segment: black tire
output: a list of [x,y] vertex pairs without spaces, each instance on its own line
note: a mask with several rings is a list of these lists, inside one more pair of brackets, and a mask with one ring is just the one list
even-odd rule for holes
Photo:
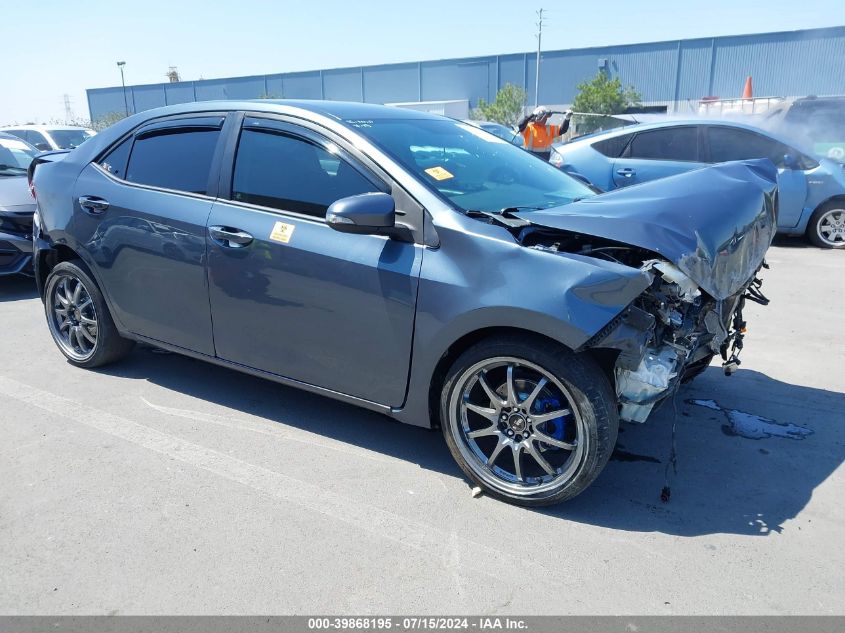
[[[44,307],[49,330],[57,346],[72,365],[84,368],[94,368],[114,362],[126,356],[133,348],[134,342],[120,336],[101,292],[80,259],[58,263],[51,271],[46,279]],[[78,294],[77,303],[73,303],[72,295]],[[71,300],[72,305],[62,303]],[[70,330],[77,330],[73,335]],[[64,316],[58,313],[63,310]]]
[[[509,336],[479,342],[460,355],[447,374],[440,396],[441,427],[453,457],[469,479],[492,497],[519,505],[536,506],[556,504],[575,497],[595,480],[607,463],[616,444],[619,422],[616,397],[606,376],[593,359],[585,354],[575,354],[542,338],[529,336]],[[555,423],[556,441],[570,444],[573,448],[558,448],[536,438],[551,436],[548,423]],[[536,423],[550,408],[556,413],[571,410],[571,414]],[[544,470],[534,454],[540,454],[553,471]],[[509,393],[513,393],[517,407],[498,407],[509,402]],[[513,465],[509,474],[499,463],[503,460]],[[533,481],[525,468],[532,465],[536,474]],[[540,391],[540,377],[550,379]],[[532,390],[531,395],[523,397],[519,389]],[[503,370],[506,382],[497,388]],[[485,459],[495,458],[492,467],[485,464]],[[489,453],[480,445],[482,440],[487,442]],[[551,395],[543,402],[540,396],[547,392]],[[481,405],[470,401],[480,396]],[[504,442],[511,452],[498,447]],[[551,458],[563,460],[559,467]],[[489,436],[471,438],[472,434]],[[502,397],[497,403],[492,396]]]
[[838,227],[845,231],[845,225],[841,224],[845,219],[845,201],[833,201],[821,206],[815,211],[811,217],[807,227],[806,234],[810,243],[820,248],[831,249],[845,249],[845,233],[841,233],[841,239],[830,239],[830,235],[825,235],[823,228],[831,223],[840,223]]

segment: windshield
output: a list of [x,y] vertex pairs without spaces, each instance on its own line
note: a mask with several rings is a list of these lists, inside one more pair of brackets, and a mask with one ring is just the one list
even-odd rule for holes
[[468,124],[449,120],[403,119],[347,121],[389,154],[430,188],[463,211],[498,212],[505,208],[542,209],[570,203],[574,200],[595,195],[588,187],[540,159],[500,138]]
[[33,149],[21,140],[0,138],[0,176],[10,176],[25,175],[30,164],[36,153]]
[[49,130],[49,134],[57,145],[62,149],[72,149],[77,147],[95,134],[93,131],[85,129],[74,129],[70,130]]

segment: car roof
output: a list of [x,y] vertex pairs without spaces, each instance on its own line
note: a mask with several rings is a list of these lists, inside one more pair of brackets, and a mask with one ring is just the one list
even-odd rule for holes
[[416,119],[445,120],[443,116],[400,107],[366,103],[318,100],[271,99],[257,99],[253,100],[217,100],[197,102],[189,102],[147,110],[134,115],[153,118],[171,115],[205,112],[239,110],[255,111],[285,114],[293,108],[332,118],[339,121],[351,122],[373,119]]
[[90,128],[83,126],[61,125],[35,124],[26,124],[24,125],[9,125],[0,127],[0,131],[5,130],[34,130],[39,131],[62,130],[89,130]]
[[759,134],[793,147],[798,145],[796,141],[784,137],[757,126],[751,125],[731,119],[701,118],[679,119],[669,119],[658,122],[632,125],[578,137],[566,143],[560,143],[555,145],[577,144],[582,141],[588,143],[625,135],[637,132],[641,132],[669,127],[688,126],[698,126],[707,125],[738,128]]

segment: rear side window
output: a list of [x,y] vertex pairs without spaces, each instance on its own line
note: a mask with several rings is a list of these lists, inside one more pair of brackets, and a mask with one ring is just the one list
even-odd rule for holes
[[693,127],[670,127],[639,133],[635,136],[626,153],[626,157],[644,159],[678,161],[699,161],[698,152],[697,129]]
[[238,201],[320,217],[324,216],[329,205],[340,198],[381,190],[377,186],[339,156],[303,138],[265,130],[244,129],[239,142],[233,175],[232,198]]
[[632,136],[631,134],[624,134],[619,136],[598,141],[592,144],[592,148],[604,155],[611,158],[616,158],[620,156],[625,149]]
[[220,130],[203,128],[178,128],[157,131],[136,137],[129,158],[125,179],[131,182],[158,187],[195,193],[206,193],[208,184],[210,167]]

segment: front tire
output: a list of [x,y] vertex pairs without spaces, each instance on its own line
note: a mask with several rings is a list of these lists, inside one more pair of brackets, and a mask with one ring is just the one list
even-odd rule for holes
[[845,202],[834,202],[822,206],[814,212],[808,224],[807,235],[810,242],[817,247],[829,249],[845,249]]
[[96,284],[84,268],[80,260],[60,262],[52,270],[46,280],[44,306],[49,329],[55,343],[64,356],[75,366],[85,368],[94,368],[119,360],[131,351],[134,342],[121,337],[113,321],[103,296]]
[[615,397],[608,380],[592,358],[584,354],[574,354],[545,340],[528,336],[515,336],[479,342],[463,353],[456,361],[447,375],[441,394],[441,426],[451,453],[467,477],[493,497],[524,506],[550,505],[573,498],[593,482],[605,466],[616,443],[619,422]]

